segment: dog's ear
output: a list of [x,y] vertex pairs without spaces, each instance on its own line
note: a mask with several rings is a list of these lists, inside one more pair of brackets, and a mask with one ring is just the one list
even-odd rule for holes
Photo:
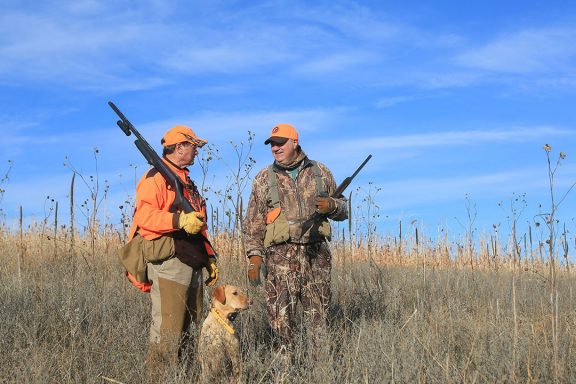
[[223,304],[225,304],[226,300],[225,293],[225,287],[224,285],[220,285],[213,290],[212,293],[213,298]]

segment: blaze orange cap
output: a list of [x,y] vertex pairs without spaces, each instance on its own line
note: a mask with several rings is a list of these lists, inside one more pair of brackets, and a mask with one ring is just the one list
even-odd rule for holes
[[184,126],[179,125],[170,129],[166,132],[164,136],[161,140],[161,144],[164,146],[167,146],[183,142],[189,142],[195,145],[200,148],[208,142],[206,140],[198,138],[191,128]]
[[282,143],[289,139],[298,140],[298,134],[296,130],[292,125],[286,124],[279,124],[273,128],[268,139],[263,144],[267,145],[271,142],[277,142]]

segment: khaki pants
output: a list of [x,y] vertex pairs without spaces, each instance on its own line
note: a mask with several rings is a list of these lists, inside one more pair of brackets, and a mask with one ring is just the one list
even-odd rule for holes
[[148,278],[153,284],[150,292],[152,307],[152,323],[150,329],[150,345],[147,360],[148,369],[158,369],[158,365],[163,366],[175,364],[178,360],[179,354],[186,345],[182,345],[192,321],[198,325],[202,314],[203,291],[202,276],[202,270],[195,270],[175,257],[162,262],[147,264]]

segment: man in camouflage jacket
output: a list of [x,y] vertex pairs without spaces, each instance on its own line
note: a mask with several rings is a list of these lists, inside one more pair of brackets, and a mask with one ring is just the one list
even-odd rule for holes
[[[325,333],[327,310],[331,294],[330,282],[331,268],[331,256],[328,242],[330,238],[330,224],[326,217],[340,222],[348,217],[347,203],[343,197],[329,197],[336,188],[332,172],[324,165],[309,159],[299,145],[297,132],[292,125],[280,124],[273,129],[265,144],[270,144],[275,163],[259,171],[254,180],[244,227],[247,256],[249,260],[248,277],[253,286],[260,285],[260,272],[264,275],[268,317],[272,330],[289,347],[293,340],[297,302],[301,301],[304,317],[304,325],[309,337]],[[316,212],[323,214],[324,218],[302,233],[304,221]]]

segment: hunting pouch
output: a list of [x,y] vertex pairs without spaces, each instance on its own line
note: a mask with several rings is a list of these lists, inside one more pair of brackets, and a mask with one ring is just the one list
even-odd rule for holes
[[180,261],[196,270],[208,267],[210,255],[207,248],[212,248],[211,244],[203,234],[199,233],[194,235],[185,233],[184,231],[177,231],[172,233],[175,255]]
[[267,247],[278,244],[283,243],[289,240],[290,236],[289,228],[289,224],[287,219],[284,213],[280,207],[276,207],[269,212],[266,217],[266,229],[264,241],[264,246]]
[[175,255],[175,248],[174,239],[169,236],[162,236],[153,240],[146,240],[136,232],[132,239],[119,250],[119,259],[125,270],[133,276],[136,281],[143,283],[149,283],[146,268],[146,262],[159,262],[170,258]]
[[290,231],[292,239],[299,239],[293,242],[300,243],[313,243],[321,241],[331,241],[331,225],[327,219],[318,219],[318,221],[315,221],[311,227],[307,231],[303,233],[303,225],[305,220],[300,221],[288,222],[291,224]]

